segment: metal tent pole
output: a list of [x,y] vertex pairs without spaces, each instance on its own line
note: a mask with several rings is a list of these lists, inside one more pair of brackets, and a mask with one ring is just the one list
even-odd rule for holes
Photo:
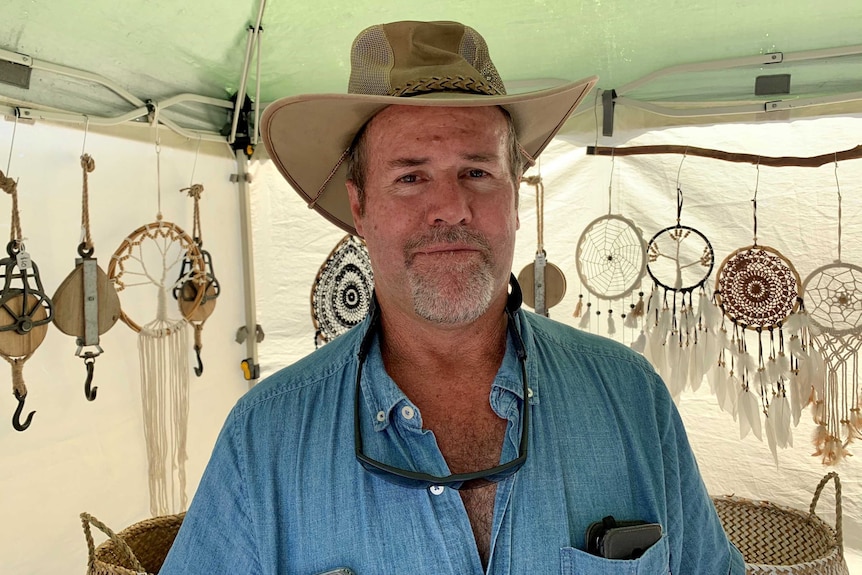
[[245,377],[251,388],[260,376],[260,368],[258,358],[258,344],[263,338],[263,332],[256,320],[256,304],[254,263],[250,192],[249,188],[250,176],[248,170],[248,157],[243,149],[234,149],[238,171],[230,178],[238,185],[241,233],[245,318],[245,324],[239,328],[236,338],[238,343],[246,343],[247,357],[242,361],[241,366]]

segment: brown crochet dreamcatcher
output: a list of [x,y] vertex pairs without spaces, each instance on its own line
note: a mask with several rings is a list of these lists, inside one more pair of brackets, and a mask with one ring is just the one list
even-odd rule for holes
[[[23,375],[23,366],[43,341],[54,314],[52,302],[44,290],[38,268],[25,249],[18,208],[17,181],[7,177],[0,170],[0,189],[12,196],[11,225],[10,240],[6,247],[7,257],[0,259],[0,279],[3,285],[0,295],[0,356],[11,365],[13,392],[18,404],[12,419],[13,429],[24,432],[30,425],[35,411],[29,413],[22,423],[21,418],[27,393]],[[11,163],[12,151],[11,147],[7,172]]]
[[94,246],[90,232],[88,174],[95,170],[95,161],[87,154],[82,154],[81,161],[83,176],[82,207],[82,224],[83,238],[77,249],[76,267],[63,281],[57,289],[53,298],[55,310],[54,324],[61,332],[76,338],[77,347],[75,355],[83,359],[87,374],[84,386],[84,394],[88,401],[96,400],[97,387],[92,387],[95,359],[103,353],[100,343],[100,336],[112,328],[120,316],[120,302],[113,284],[93,256]]
[[718,361],[719,343],[716,332],[720,323],[721,313],[715,306],[705,287],[714,266],[714,252],[711,244],[704,234],[694,228],[680,224],[684,197],[681,188],[677,185],[677,211],[676,224],[657,232],[650,240],[647,247],[647,272],[654,282],[654,288],[649,298],[647,318],[644,325],[647,342],[645,354],[665,381],[675,399],[689,385],[695,390],[699,388],[705,373]]
[[[798,351],[809,354],[814,361],[807,362],[811,367],[798,373],[797,384],[802,392],[811,390],[812,413],[817,426],[813,440],[816,450],[813,455],[821,457],[823,464],[832,465],[839,463],[849,454],[848,446],[862,437],[862,399],[859,376],[859,352],[862,345],[862,267],[841,261],[841,195],[839,186],[838,193],[838,258],[836,262],[816,268],[805,280],[803,286],[808,312],[807,319],[815,348]],[[835,172],[838,184],[836,161]],[[822,360],[816,355],[819,350]]]
[[[741,439],[751,432],[762,441],[764,427],[772,455],[777,458],[777,448],[792,446],[791,423],[792,417],[790,380],[800,358],[789,353],[784,326],[796,311],[802,311],[802,287],[798,272],[791,262],[775,248],[757,244],[757,186],[753,203],[754,235],[753,244],[736,250],[725,258],[718,270],[715,288],[715,299],[725,319],[732,324],[730,339],[721,351],[716,369],[720,370],[713,380],[720,406],[732,411],[739,422]],[[765,416],[765,423],[761,424],[760,412]]]
[[[206,286],[206,269],[197,242],[177,225],[163,220],[160,199],[160,146],[156,137],[157,181],[159,204],[156,221],[139,227],[123,240],[113,255],[108,270],[122,301],[121,320],[137,333],[141,376],[141,389],[144,429],[148,458],[151,513],[155,516],[184,511],[187,504],[185,463],[188,413],[189,409],[189,380],[188,317],[192,317],[205,296],[206,289],[198,289],[183,316],[172,316],[168,304],[169,293],[191,281]],[[132,292],[145,293],[156,293],[156,318],[146,323],[135,321],[127,310],[136,302]],[[186,272],[178,273],[184,262],[190,262]]]
[[365,318],[370,308],[373,290],[373,274],[366,246],[361,239],[347,234],[335,247],[319,269],[311,290],[311,314],[315,329],[315,347],[330,341],[359,323]]

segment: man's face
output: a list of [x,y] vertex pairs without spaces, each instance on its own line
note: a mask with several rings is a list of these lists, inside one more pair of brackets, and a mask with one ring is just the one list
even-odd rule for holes
[[365,140],[367,164],[363,206],[361,210],[358,191],[351,181],[347,183],[356,230],[366,240],[374,273],[375,288],[382,303],[396,306],[403,312],[436,324],[467,324],[483,314],[494,299],[505,295],[512,263],[516,230],[519,226],[516,202],[517,183],[512,181],[508,163],[508,125],[502,111],[495,107],[465,108],[390,106],[378,114],[366,128]]

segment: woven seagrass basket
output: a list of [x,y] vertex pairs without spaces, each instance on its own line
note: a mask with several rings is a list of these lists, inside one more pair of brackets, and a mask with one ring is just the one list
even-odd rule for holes
[[[831,472],[822,479],[816,489],[808,513],[764,501],[755,501],[734,496],[712,497],[727,536],[741,552],[746,561],[746,574],[805,575],[850,575],[843,554],[841,486],[837,473]],[[832,528],[815,514],[815,509],[822,490],[830,479],[835,480],[836,528]]]
[[[185,513],[155,517],[138,522],[117,533],[87,513],[80,513],[89,553],[88,558],[87,575],[156,575],[161,568],[171,547],[183,520]],[[91,524],[105,533],[110,538],[95,547],[90,527]]]

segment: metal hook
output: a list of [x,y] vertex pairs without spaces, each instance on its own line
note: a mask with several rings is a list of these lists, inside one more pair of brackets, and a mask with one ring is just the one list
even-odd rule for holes
[[96,398],[98,387],[91,387],[92,383],[95,359],[94,357],[86,357],[84,361],[86,366],[87,374],[84,389],[85,396],[88,401],[94,401]]
[[18,406],[15,411],[12,419],[12,423],[15,430],[20,431],[25,431],[30,425],[35,412],[35,411],[30,412],[23,424],[19,421],[24,408],[24,404],[26,396],[26,392],[22,397],[16,389],[13,393],[18,402]]
[[198,366],[194,368],[195,375],[199,377],[203,374],[203,366],[201,358],[201,348],[195,345],[195,350],[197,362]]

